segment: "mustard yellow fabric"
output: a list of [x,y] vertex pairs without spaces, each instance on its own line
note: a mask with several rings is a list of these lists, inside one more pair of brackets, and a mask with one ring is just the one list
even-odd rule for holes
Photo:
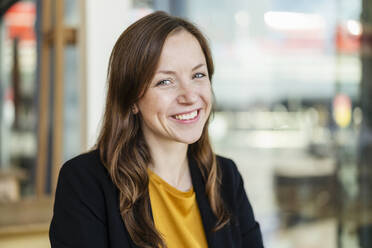
[[193,188],[186,192],[181,191],[170,185],[156,174],[149,169],[148,171],[150,180],[149,181],[149,192],[154,222],[157,229],[163,236],[168,248],[206,248],[208,247],[200,214]]

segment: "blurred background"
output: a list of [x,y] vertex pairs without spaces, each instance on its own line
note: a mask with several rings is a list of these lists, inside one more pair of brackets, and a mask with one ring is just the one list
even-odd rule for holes
[[368,0],[260,0],[107,0],[103,1],[87,0],[0,0],[0,247],[49,247],[48,230],[52,213],[53,197],[59,169],[63,162],[88,149],[94,144],[99,128],[105,97],[105,86],[108,58],[115,41],[124,29],[139,18],[156,10],[164,10],[174,15],[185,17],[198,25],[210,40],[216,68],[213,86],[217,101],[215,115],[210,128],[215,152],[235,160],[245,180],[245,187],[263,232],[265,247],[278,248],[372,248],[372,2]]

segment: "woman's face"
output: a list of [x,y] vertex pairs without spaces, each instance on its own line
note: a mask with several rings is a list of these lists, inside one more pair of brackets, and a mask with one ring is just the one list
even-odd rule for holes
[[211,88],[205,57],[197,39],[187,31],[182,30],[168,36],[163,47],[157,69],[148,89],[145,94],[139,101],[137,106],[141,116],[142,123],[142,127],[145,137],[148,142],[155,140],[158,142],[162,140],[179,142],[189,144],[196,142],[200,137],[207,119],[211,110],[211,101],[212,97]]

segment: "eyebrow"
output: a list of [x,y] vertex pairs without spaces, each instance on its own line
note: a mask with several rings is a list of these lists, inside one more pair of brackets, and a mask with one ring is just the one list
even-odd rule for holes
[[[159,70],[161,71],[157,71],[156,73],[169,74],[175,75],[176,73],[175,71],[167,70]],[[193,71],[201,67],[206,66],[206,64],[202,63],[200,64],[199,64],[192,68],[192,72]]]

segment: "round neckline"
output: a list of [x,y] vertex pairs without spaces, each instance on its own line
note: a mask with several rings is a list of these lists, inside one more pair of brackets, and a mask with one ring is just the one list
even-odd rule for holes
[[171,185],[154,172],[150,169],[148,167],[149,179],[151,180],[155,183],[162,186],[168,191],[178,196],[185,197],[190,197],[193,195],[194,191],[193,186],[191,186],[191,188],[189,190],[185,191],[180,190]]

